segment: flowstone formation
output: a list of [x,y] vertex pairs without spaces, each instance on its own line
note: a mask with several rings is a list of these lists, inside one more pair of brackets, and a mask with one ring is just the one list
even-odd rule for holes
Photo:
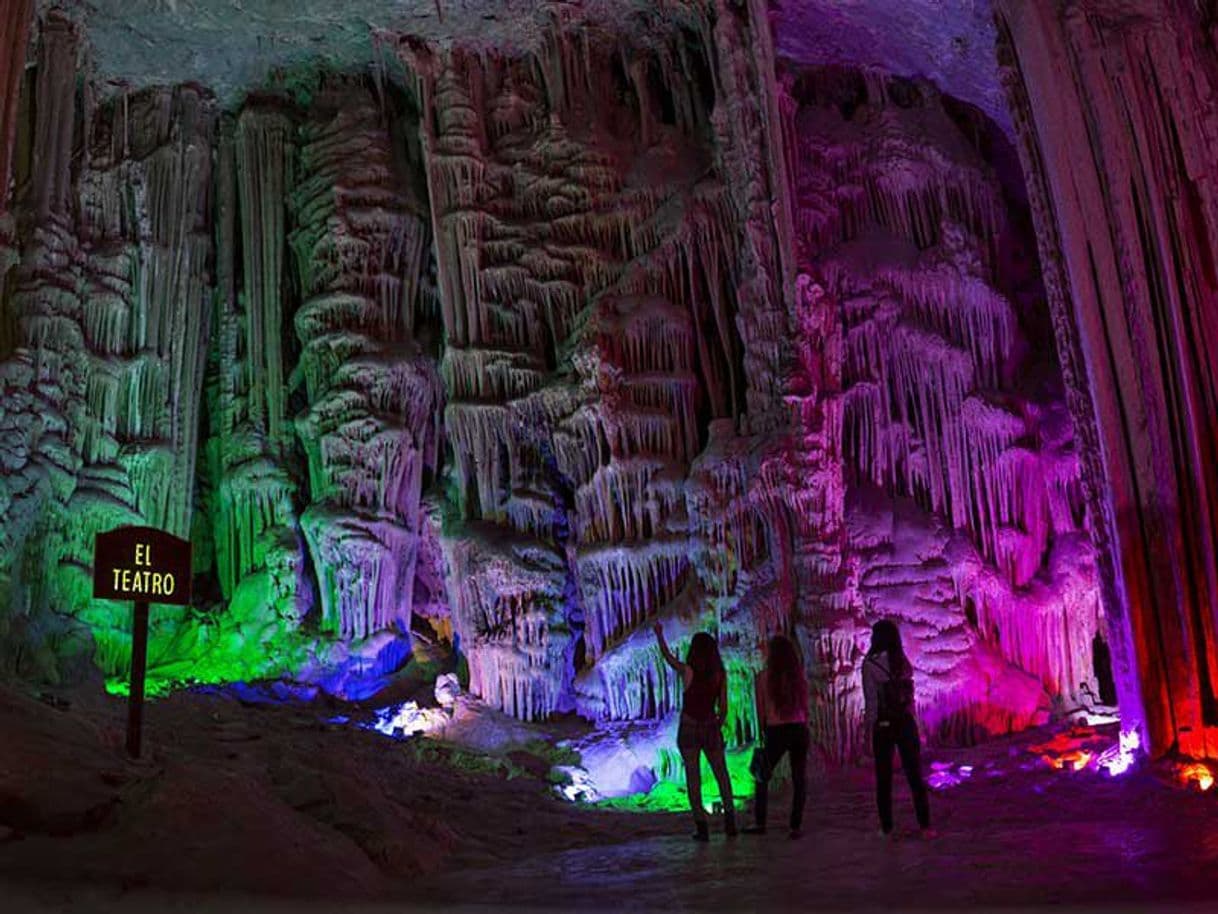
[[425,205],[419,202],[395,109],[374,99],[371,79],[333,77],[303,104],[283,89],[255,96],[230,118],[198,87],[155,88],[95,101],[89,85],[76,82],[88,46],[80,23],[53,12],[35,21],[29,117],[13,119],[15,212],[6,300],[4,525],[3,592],[10,670],[55,679],[65,653],[88,651],[106,676],[122,676],[128,662],[128,608],[90,599],[93,535],[121,524],[150,524],[195,540],[198,605],[180,612],[157,608],[148,663],[154,682],[226,680],[293,672],[323,678],[340,693],[367,687],[348,682],[389,672],[405,658],[415,597],[432,614],[443,601],[434,512],[423,504],[423,490],[440,464],[442,386],[425,326],[435,317]]
[[790,125],[798,166],[796,204],[800,265],[819,280],[818,292],[837,303],[841,325],[840,447],[847,474],[848,597],[839,603],[838,617],[823,620],[818,666],[830,672],[818,721],[826,742],[846,742],[862,707],[858,683],[859,641],[846,636],[883,616],[899,619],[914,666],[921,674],[922,719],[943,738],[958,740],[1017,729],[1045,719],[1051,697],[1071,707],[1095,703],[1101,695],[1091,654],[1102,627],[1093,555],[1085,526],[1080,467],[1051,350],[1028,344],[1028,334],[1044,334],[1043,306],[1017,186],[1002,186],[1004,138],[979,115],[945,100],[929,85],[835,69],[809,70],[790,80]]
[[[659,655],[650,626],[659,620],[680,652],[699,628],[717,634],[729,672],[731,746],[756,739],[753,681],[766,637],[786,631],[801,643],[812,683],[815,740],[829,758],[851,758],[859,747],[858,667],[871,621],[888,614],[902,620],[933,737],[957,742],[1042,721],[1052,705],[1093,701],[1092,645],[1104,640],[1078,472],[1018,183],[1005,171],[1006,142],[987,119],[923,86],[841,70],[808,70],[780,86],[764,2],[629,3],[611,22],[569,5],[550,6],[529,41],[496,48],[384,29],[369,36],[370,68],[336,72],[322,65],[279,74],[230,105],[197,85],[103,93],[77,73],[88,47],[88,25],[54,12],[0,20],[5,48],[30,47],[29,94],[15,107],[20,68],[0,67],[1,165],[13,161],[11,209],[0,222],[3,285],[0,604],[7,669],[52,678],[65,672],[63,641],[120,683],[128,661],[127,608],[88,599],[92,535],[120,523],[151,523],[194,541],[197,606],[155,612],[150,673],[159,684],[292,676],[346,697],[369,696],[409,659],[413,634],[445,640],[468,665],[468,690],[487,705],[528,722],[571,711],[591,722],[638,767],[675,771],[666,754],[681,687]],[[619,765],[617,749],[587,744],[587,754]]]
[[[419,76],[424,107],[436,113],[426,121],[424,140],[447,344],[442,363],[448,394],[445,417],[458,515],[447,538],[454,625],[468,655],[473,692],[512,714],[531,719],[570,707],[593,719],[666,718],[676,707],[680,689],[654,648],[649,622],[666,618],[681,630],[725,622],[705,589],[715,581],[713,547],[692,527],[686,483],[711,426],[731,428],[748,407],[747,353],[733,320],[740,315],[742,247],[737,237],[750,216],[724,179],[726,157],[741,140],[728,133],[728,119],[747,110],[747,90],[763,85],[757,73],[716,72],[707,10],[694,8],[682,28],[656,29],[650,18],[634,21],[625,36],[588,28],[548,33],[535,56],[516,58],[400,45],[398,50]],[[740,690],[741,738],[751,736],[749,693]],[[723,8],[720,36],[742,28],[740,14]],[[750,638],[735,665],[756,647]]]
[[[42,24],[34,78],[34,109],[15,174],[24,202],[16,221],[17,262],[7,286],[8,350],[1,368],[4,378],[3,558],[0,562],[0,593],[11,625],[28,625],[35,645],[63,626],[44,612],[50,605],[89,624],[99,665],[110,671],[124,665],[125,637],[112,607],[92,602],[90,571],[94,533],[124,523],[148,523],[181,535],[188,534],[196,466],[203,369],[210,318],[211,110],[194,88],[155,89],[95,106],[85,97],[85,134],[73,135],[80,36],[72,22],[52,16]],[[56,675],[54,658],[37,651],[13,664],[34,663],[37,674]]]
[[365,638],[394,624],[409,626],[414,600],[416,569],[429,522],[421,506],[424,485],[439,467],[440,408],[445,396],[432,356],[421,348],[414,334],[431,312],[422,288],[429,240],[420,209],[397,189],[411,186],[395,173],[391,138],[368,89],[359,86],[331,89],[312,103],[313,123],[302,131],[301,174],[292,202],[297,227],[291,240],[296,253],[304,302],[293,318],[302,351],[298,370],[303,374],[309,407],[295,422],[307,456],[312,502],[300,518],[320,587],[322,627],[346,638]]

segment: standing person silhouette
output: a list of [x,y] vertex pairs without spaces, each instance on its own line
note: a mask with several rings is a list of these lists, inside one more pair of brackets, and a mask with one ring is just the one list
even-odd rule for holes
[[921,772],[920,739],[915,713],[913,669],[903,650],[899,629],[893,621],[886,619],[873,624],[870,647],[863,664],[862,677],[865,705],[865,733],[870,735],[875,760],[877,801],[882,836],[889,836],[893,829],[892,798],[893,758],[894,749],[898,752],[912,793],[916,815],[923,836],[931,837],[928,794]]
[[657,621],[653,627],[664,659],[682,678],[684,693],[677,740],[685,772],[687,791],[696,829],[693,839],[704,842],[709,840],[708,820],[702,802],[700,756],[705,753],[719,787],[723,810],[725,835],[733,838],[737,833],[731,784],[727,770],[722,729],[728,710],[726,673],[715,638],[704,631],[694,635],[684,662],[679,661],[672,653],[666,641],[661,624]]
[[766,764],[763,773],[757,777],[754,807],[755,825],[744,830],[746,834],[764,834],[766,830],[769,779],[773,770],[784,754],[789,754],[793,786],[793,794],[790,815],[790,838],[796,839],[802,836],[801,824],[806,798],[806,769],[809,746],[808,717],[808,690],[803,667],[793,640],[778,634],[768,641],[766,665],[758,677],[756,690],[758,720],[763,729]]

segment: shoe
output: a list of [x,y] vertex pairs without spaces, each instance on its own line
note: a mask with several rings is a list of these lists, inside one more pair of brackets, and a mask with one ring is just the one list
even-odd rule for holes
[[693,840],[701,842],[709,842],[709,831],[707,823],[703,822],[698,822],[696,825],[696,833],[692,836]]
[[890,831],[885,831],[881,828],[877,833],[881,839],[888,840],[894,840],[894,833]]
[[763,825],[755,825],[746,827],[742,830],[745,835],[762,835],[766,834],[766,827]]
[[938,837],[938,832],[931,828],[927,827],[920,830],[920,837],[925,840],[932,840]]
[[793,840],[799,840],[803,835],[802,829],[795,828],[790,830],[789,834],[789,838]]

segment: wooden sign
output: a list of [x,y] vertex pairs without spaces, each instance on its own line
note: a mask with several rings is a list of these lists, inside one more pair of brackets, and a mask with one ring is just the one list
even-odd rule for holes
[[148,527],[129,526],[100,534],[96,537],[94,559],[94,598],[162,603],[170,605],[189,605],[191,593],[191,544],[163,531]]
[[94,556],[94,598],[134,601],[130,684],[128,702],[127,746],[129,754],[138,758],[140,751],[142,716],[145,689],[149,604],[153,602],[172,605],[189,605],[191,592],[191,546],[189,542],[157,529],[143,526],[126,526],[96,536]]

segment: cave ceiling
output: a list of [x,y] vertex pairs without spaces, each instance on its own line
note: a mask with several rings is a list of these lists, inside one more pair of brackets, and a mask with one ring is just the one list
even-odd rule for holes
[[994,52],[995,34],[990,0],[782,0],[774,3],[776,51],[782,56],[801,63],[850,65],[878,69],[900,76],[928,79],[944,92],[978,107],[1010,132]]
[[[320,63],[339,69],[361,66],[374,59],[375,35],[381,31],[414,35],[434,41],[485,44],[503,49],[530,45],[552,16],[606,23],[626,20],[631,12],[661,8],[676,16],[685,3],[635,0],[581,0],[572,3],[537,0],[169,0],[74,0],[78,14],[87,22],[95,64],[104,86],[114,87],[195,81],[212,89],[226,105],[236,104],[247,90],[266,84],[274,71],[287,71]],[[884,70],[895,75],[930,79],[942,91],[975,105],[1007,127],[993,51],[994,34],[989,0],[782,0],[772,4],[778,53],[799,63],[852,65]]]

